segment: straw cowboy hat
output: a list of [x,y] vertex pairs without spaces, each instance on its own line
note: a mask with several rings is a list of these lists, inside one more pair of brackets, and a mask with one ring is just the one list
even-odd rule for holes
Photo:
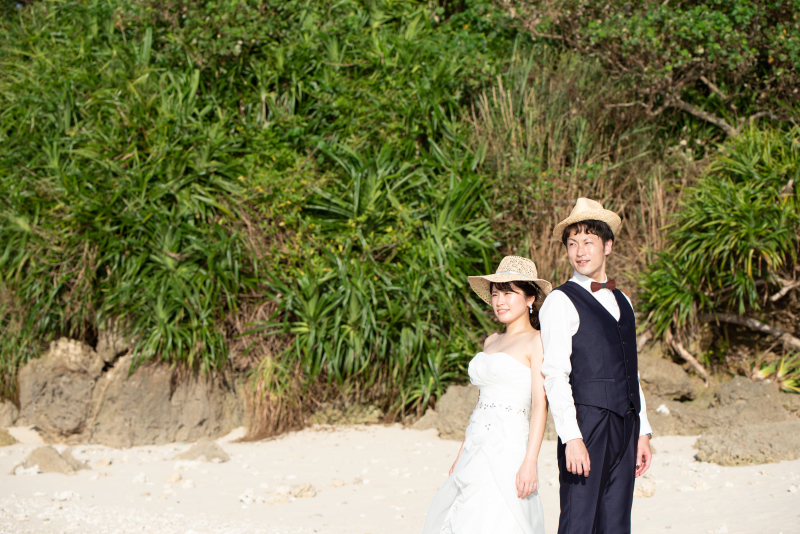
[[575,206],[568,217],[556,225],[553,231],[553,237],[560,241],[562,237],[565,228],[575,223],[588,220],[597,220],[607,223],[614,234],[616,235],[621,227],[622,223],[621,218],[615,213],[609,210],[604,209],[602,205],[598,202],[587,198],[578,198]]
[[[467,277],[472,288],[480,298],[491,305],[491,295],[490,286],[491,282],[499,283],[504,282],[525,281],[534,283],[542,290],[545,296],[549,294],[552,290],[551,284],[546,280],[538,278],[537,270],[535,264],[532,260],[516,256],[505,256],[501,262],[495,274],[482,276],[473,276]],[[535,305],[538,309],[543,304],[544,299],[537,299]]]

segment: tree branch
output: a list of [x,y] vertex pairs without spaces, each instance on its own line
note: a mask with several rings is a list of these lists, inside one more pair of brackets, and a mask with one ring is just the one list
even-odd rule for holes
[[728,123],[723,119],[714,115],[704,111],[697,107],[684,101],[677,97],[668,97],[667,105],[677,108],[690,114],[696,117],[706,121],[722,129],[728,136],[735,137],[739,134],[739,130]]
[[706,387],[709,387],[710,379],[708,373],[699,361],[687,350],[681,344],[673,335],[671,329],[667,329],[666,334],[666,342],[686,361],[703,377]]
[[778,337],[785,347],[795,350],[800,350],[800,339],[794,336],[790,333],[754,319],[743,316],[730,314],[718,313],[716,314],[698,314],[698,319],[702,322],[724,322],[744,326],[753,330]]
[[724,100],[728,99],[727,95],[720,90],[718,86],[709,80],[702,74],[699,79],[709,87],[712,91],[720,96]]
[[800,281],[782,280],[781,278],[782,289],[773,295],[769,297],[769,301],[776,302],[787,294],[793,289],[800,286]]

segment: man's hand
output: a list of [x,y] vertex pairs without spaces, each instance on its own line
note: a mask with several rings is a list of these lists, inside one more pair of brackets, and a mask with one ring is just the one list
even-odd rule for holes
[[647,471],[651,464],[652,458],[652,454],[650,446],[650,438],[646,434],[639,437],[636,462],[636,475],[637,479]]
[[[574,439],[567,442],[565,453],[567,470],[571,473],[588,477],[590,470],[590,460],[588,451],[582,439]],[[649,445],[647,451],[649,452]]]

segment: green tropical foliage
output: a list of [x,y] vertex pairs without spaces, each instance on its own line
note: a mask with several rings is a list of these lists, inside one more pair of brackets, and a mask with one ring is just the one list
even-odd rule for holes
[[800,222],[797,189],[800,178],[800,148],[797,141],[800,130],[796,129],[786,132],[750,128],[739,137],[729,142],[697,183],[687,191],[668,233],[670,243],[642,280],[643,307],[656,331],[662,333],[673,324],[680,328],[695,320],[698,313],[731,312],[739,314],[761,309],[765,301],[762,291],[779,286],[778,277],[789,278],[797,260],[798,246],[797,227]]

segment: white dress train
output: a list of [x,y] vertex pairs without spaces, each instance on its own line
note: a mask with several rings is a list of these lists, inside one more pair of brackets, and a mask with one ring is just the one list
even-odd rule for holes
[[488,354],[480,351],[469,363],[470,382],[480,388],[480,399],[471,417],[466,432],[462,455],[453,473],[439,489],[428,511],[422,534],[544,534],[543,511],[537,491],[523,499],[517,498],[516,475],[524,458],[528,441],[531,398],[531,371],[523,364],[506,353]]

